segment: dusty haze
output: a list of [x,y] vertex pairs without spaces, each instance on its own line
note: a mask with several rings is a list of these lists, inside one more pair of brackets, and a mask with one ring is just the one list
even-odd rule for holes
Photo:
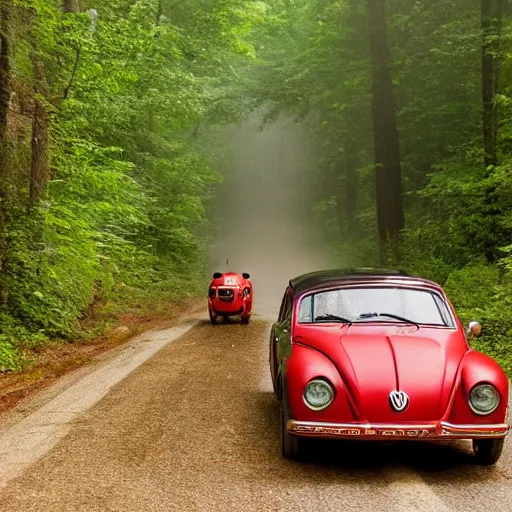
[[231,127],[226,133],[225,155],[227,160],[222,171],[225,180],[218,196],[217,204],[219,220],[215,230],[218,234],[212,248],[212,271],[250,272],[255,289],[255,304],[254,313],[270,319],[276,318],[283,292],[289,279],[303,273],[333,266],[332,258],[323,247],[318,229],[302,204],[297,178],[307,162],[306,141],[301,138],[300,127],[290,123],[281,122],[262,131],[258,131],[256,122],[240,127]]

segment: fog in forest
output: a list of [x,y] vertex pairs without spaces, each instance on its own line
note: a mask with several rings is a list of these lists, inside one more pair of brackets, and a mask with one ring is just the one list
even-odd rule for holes
[[255,290],[255,313],[271,319],[276,317],[283,292],[290,278],[308,272],[330,267],[334,264],[312,216],[301,199],[308,192],[301,189],[300,176],[308,162],[307,141],[303,139],[300,127],[290,122],[281,121],[260,131],[256,120],[243,126],[230,127],[225,133],[225,162],[221,171],[224,181],[217,198],[218,222],[214,228],[216,235],[212,248],[212,271],[250,272]]

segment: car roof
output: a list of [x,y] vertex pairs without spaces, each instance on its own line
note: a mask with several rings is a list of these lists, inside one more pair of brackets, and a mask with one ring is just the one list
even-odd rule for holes
[[408,273],[402,270],[361,268],[353,269],[341,269],[325,270],[304,274],[290,280],[289,284],[295,294],[300,294],[307,291],[331,285],[342,284],[349,282],[363,282],[367,283],[383,281],[390,282],[413,283],[433,286],[439,288],[438,284]]
[[214,277],[211,282],[221,286],[225,284],[226,278],[229,278],[231,282],[232,281],[236,281],[240,283],[244,282],[246,280],[245,279],[242,274],[237,273],[233,272],[229,272],[221,273],[219,271],[220,277],[216,278]]

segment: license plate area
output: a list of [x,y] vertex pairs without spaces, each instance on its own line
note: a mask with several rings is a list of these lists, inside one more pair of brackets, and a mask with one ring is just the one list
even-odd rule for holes
[[235,297],[235,291],[234,289],[226,288],[219,288],[218,291],[218,298],[223,301],[226,302],[233,302]]

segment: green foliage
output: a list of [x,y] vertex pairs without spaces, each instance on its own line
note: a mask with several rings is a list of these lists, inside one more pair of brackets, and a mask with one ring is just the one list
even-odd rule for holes
[[[263,110],[263,126],[286,114],[302,124],[312,161],[297,187],[308,192],[299,203],[320,221],[344,265],[378,266],[380,249],[375,211],[370,55],[366,4],[352,0],[189,0],[80,1],[83,12],[63,15],[60,3],[47,0],[13,0],[9,35],[11,101],[7,129],[1,149],[0,200],[0,370],[17,368],[22,346],[42,343],[50,337],[76,337],[79,321],[98,300],[113,310],[158,298],[182,297],[198,290],[204,278],[204,264],[208,235],[207,206],[220,179],[212,164],[224,159],[214,131],[227,124],[240,122],[251,112]],[[478,344],[510,369],[507,340],[510,330],[510,291],[512,214],[511,77],[511,14],[505,9],[500,58],[501,79],[498,166],[484,168],[481,128],[481,40],[479,6],[458,0],[386,0],[386,7],[402,164],[407,228],[401,235],[397,265],[446,285],[463,319],[477,317],[485,323],[485,338]],[[49,113],[49,177],[44,201],[30,202],[29,187],[35,158],[32,134],[36,99]],[[99,12],[94,26],[87,8]]]
[[10,341],[5,337],[0,335],[0,372],[15,371],[21,369],[20,362],[21,358],[19,353]]
[[459,270],[452,272],[447,280],[445,288],[453,303],[462,321],[466,324],[470,321],[477,320],[483,325],[483,336],[472,342],[472,347],[486,353],[498,361],[508,373],[512,375],[512,353],[511,349],[512,329],[512,317],[510,313],[512,309],[512,276],[496,266],[487,264],[483,261],[476,261]]
[[[497,358],[510,373],[509,338],[512,315],[508,297],[510,293],[512,215],[511,136],[510,109],[512,61],[510,57],[511,12],[505,8],[500,50],[501,93],[496,99],[500,107],[498,165],[485,169],[482,132],[482,42],[480,5],[456,0],[427,2],[414,0],[385,0],[400,146],[406,225],[401,237],[398,255],[389,255],[394,265],[446,285],[463,318],[478,317],[485,323],[485,337],[475,345]],[[272,122],[280,115],[293,116],[301,122],[310,140],[311,162],[302,184],[307,193],[302,201],[319,220],[344,265],[373,266],[380,264],[376,217],[373,142],[371,122],[371,63],[365,2],[325,0],[271,1],[271,17],[266,28],[260,32],[257,46],[261,59],[254,71],[253,99],[256,107],[266,109],[265,121]]]
[[[198,293],[204,283],[206,204],[219,178],[212,167],[209,131],[242,118],[248,107],[236,97],[244,79],[235,70],[256,58],[251,39],[253,28],[266,20],[266,7],[263,2],[237,0],[178,2],[162,0],[116,0],[112,2],[81,2],[82,8],[96,8],[98,16],[94,27],[89,12],[63,14],[59,3],[47,0],[15,0],[11,33],[11,80],[15,101],[11,116],[8,159],[13,169],[0,175],[1,200],[0,293],[0,371],[19,369],[20,347],[43,343],[49,338],[79,336],[79,322],[93,304],[101,301],[109,312],[154,300],[182,298]],[[34,158],[31,125],[35,98],[45,105],[51,116],[49,129],[51,179],[45,184],[46,200],[34,204],[29,201],[29,185]]]

